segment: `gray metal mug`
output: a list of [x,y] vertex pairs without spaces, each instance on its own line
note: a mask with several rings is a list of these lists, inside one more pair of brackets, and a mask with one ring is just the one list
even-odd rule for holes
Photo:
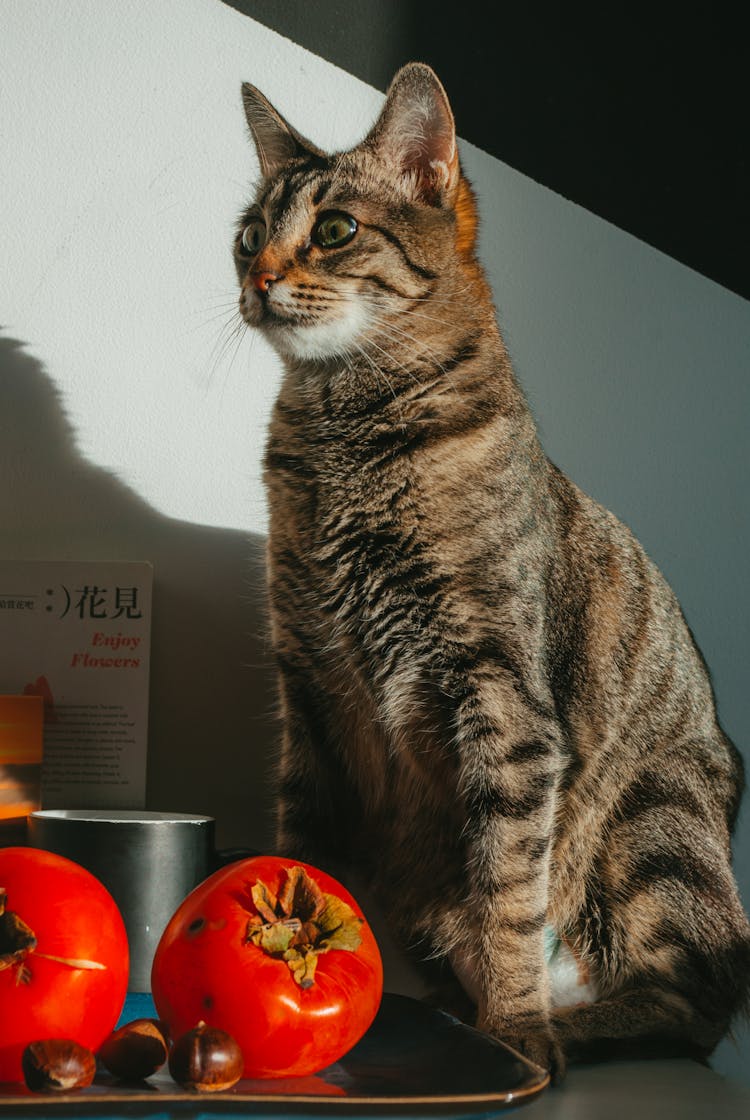
[[28,819],[29,844],[67,857],[91,871],[108,889],[120,909],[126,927],[130,950],[129,992],[149,992],[152,960],[161,935],[173,913],[189,892],[211,873],[223,861],[214,848],[215,819],[211,817],[186,814],[135,810],[33,810]]

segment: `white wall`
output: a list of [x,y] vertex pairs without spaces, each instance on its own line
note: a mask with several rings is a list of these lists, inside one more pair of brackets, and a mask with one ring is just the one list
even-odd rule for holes
[[[234,332],[235,285],[230,250],[232,228],[256,169],[240,106],[239,83],[250,79],[322,147],[342,147],[360,138],[376,114],[383,95],[215,0],[70,0],[4,0],[0,41],[0,479],[0,547],[3,557],[150,559],[156,567],[149,789],[150,806],[216,814],[221,843],[269,846],[267,779],[272,751],[272,687],[263,635],[263,536],[267,520],[259,467],[268,411],[279,381],[279,365],[260,339]],[[745,581],[749,305],[466,144],[463,161],[481,196],[483,246],[508,342],[551,455],[578,483],[629,521],[674,584],[714,673],[724,724],[735,740],[750,742],[746,673],[750,602]],[[739,835],[738,871],[746,886],[750,877],[746,818]],[[724,1068],[741,1068],[727,1044],[721,1058]]]

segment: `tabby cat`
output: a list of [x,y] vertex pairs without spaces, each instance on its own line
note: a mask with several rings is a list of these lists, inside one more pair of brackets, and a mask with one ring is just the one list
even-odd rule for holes
[[[284,361],[285,375],[273,416],[265,461],[270,510],[269,575],[272,634],[279,675],[283,738],[279,770],[279,850],[331,870],[344,859],[372,884],[394,931],[422,956],[440,960],[472,1000],[477,1025],[559,1074],[566,1060],[616,1054],[709,1054],[746,1004],[750,974],[750,930],[730,868],[730,840],[744,777],[739,754],[718,725],[709,677],[671,589],[627,528],[578,489],[546,458],[499,332],[490,289],[476,257],[476,201],[459,165],[452,112],[432,69],[414,62],[397,72],[377,122],[358,147],[330,155],[302,137],[251,84],[243,86],[244,106],[261,167],[260,189],[239,223],[235,246],[243,319],[262,331]],[[557,969],[572,962],[574,977],[565,989]]]

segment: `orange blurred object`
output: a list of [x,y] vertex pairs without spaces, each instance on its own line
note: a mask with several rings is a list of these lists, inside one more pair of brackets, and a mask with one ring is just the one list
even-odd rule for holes
[[44,711],[44,698],[37,695],[0,695],[0,821],[24,818],[31,811],[39,808],[43,741]]

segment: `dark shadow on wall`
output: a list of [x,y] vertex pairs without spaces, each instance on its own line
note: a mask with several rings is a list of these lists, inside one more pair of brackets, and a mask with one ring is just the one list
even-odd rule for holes
[[[460,136],[524,174],[745,297],[750,299],[750,272],[746,256],[735,248],[748,240],[748,160],[737,138],[745,132],[745,37],[726,11],[706,12],[701,20],[675,19],[669,9],[650,9],[647,34],[638,18],[612,24],[549,5],[503,5],[493,23],[488,3],[466,0],[459,7],[451,0],[318,0],[224,0],[230,6],[384,92],[397,68],[412,59],[428,63],[437,71],[449,95]],[[711,221],[696,221],[696,214],[711,214]]]
[[18,340],[0,337],[0,559],[148,560],[154,565],[154,582],[147,801],[148,808],[205,813],[216,817],[219,844],[269,849],[271,818],[269,764],[275,735],[273,678],[266,645],[264,541],[260,536],[188,523],[161,515],[111,473],[84,460],[77,448],[75,436],[54,382]]

